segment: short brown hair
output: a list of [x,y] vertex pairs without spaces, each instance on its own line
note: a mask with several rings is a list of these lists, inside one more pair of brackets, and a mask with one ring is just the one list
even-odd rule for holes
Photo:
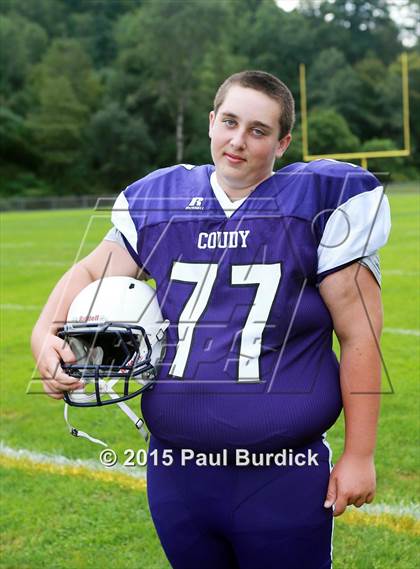
[[279,123],[280,129],[279,140],[290,133],[293,127],[295,119],[295,107],[293,97],[289,89],[283,82],[273,75],[263,71],[253,70],[246,70],[232,75],[227,78],[217,90],[214,101],[214,110],[216,114],[225,98],[228,91],[232,85],[239,85],[243,87],[253,89],[262,92],[279,103],[280,109],[280,116]]

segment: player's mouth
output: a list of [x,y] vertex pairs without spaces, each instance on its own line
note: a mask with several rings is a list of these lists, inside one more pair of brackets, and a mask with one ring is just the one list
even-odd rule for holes
[[225,152],[224,155],[228,162],[232,164],[238,164],[244,162],[246,162],[246,159],[234,154],[229,153]]

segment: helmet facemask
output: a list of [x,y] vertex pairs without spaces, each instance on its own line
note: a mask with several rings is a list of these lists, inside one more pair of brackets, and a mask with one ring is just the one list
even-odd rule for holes
[[95,324],[86,324],[70,327],[66,326],[58,335],[68,343],[76,358],[76,363],[67,364],[63,362],[61,366],[64,372],[73,377],[78,378],[85,383],[85,387],[65,394],[65,400],[70,405],[82,407],[89,407],[114,403],[127,400],[138,395],[151,386],[156,378],[156,362],[152,366],[152,345],[147,335],[142,327],[138,325],[128,325],[124,323],[105,323],[101,325]]

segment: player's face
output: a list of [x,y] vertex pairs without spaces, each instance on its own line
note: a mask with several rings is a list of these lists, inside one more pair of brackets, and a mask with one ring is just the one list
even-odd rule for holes
[[235,85],[229,89],[223,102],[215,115],[213,110],[210,114],[209,135],[211,139],[211,151],[216,170],[218,182],[231,198],[236,195],[242,197],[241,193],[254,189],[258,184],[271,175],[274,163],[276,157],[281,157],[289,145],[291,138],[290,134],[279,140],[279,128],[280,108],[277,102],[260,91]]

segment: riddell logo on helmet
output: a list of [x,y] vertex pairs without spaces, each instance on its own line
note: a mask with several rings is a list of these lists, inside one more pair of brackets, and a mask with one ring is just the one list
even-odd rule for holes
[[78,319],[79,322],[96,322],[100,320],[101,319],[99,314],[95,314],[97,315],[81,316]]

